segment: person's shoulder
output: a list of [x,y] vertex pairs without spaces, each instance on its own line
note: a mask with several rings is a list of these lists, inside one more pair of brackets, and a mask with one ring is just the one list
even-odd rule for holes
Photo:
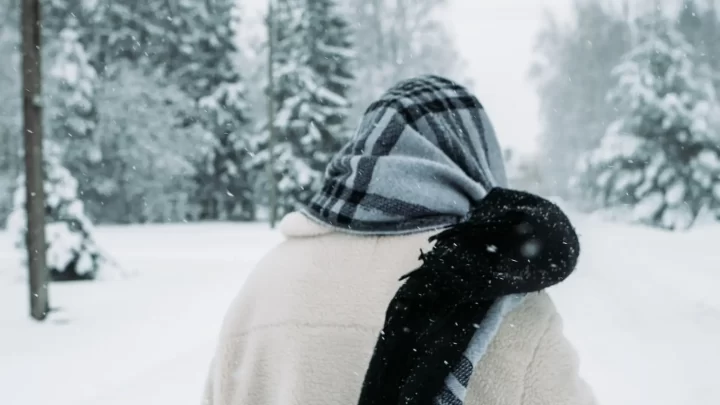
[[507,314],[504,319],[497,337],[498,342],[501,346],[508,345],[521,345],[533,351],[541,339],[548,331],[552,323],[559,321],[560,316],[551,298],[547,292],[543,291],[539,292],[527,294],[523,301]]
[[555,318],[560,316],[552,299],[548,293],[544,290],[539,292],[528,294],[520,305],[515,309],[516,315],[537,321],[540,320],[546,321],[546,324]]
[[[545,291],[528,296],[526,301],[517,309],[514,321],[521,325],[528,340],[531,353],[524,368],[522,404],[544,404],[550,402],[560,405],[590,405],[595,403],[593,391],[579,375],[579,358],[575,348],[565,335],[562,316],[557,310],[550,296]],[[508,321],[513,321],[510,317]]]
[[562,319],[551,298],[545,291],[528,294],[522,302],[506,315],[471,381],[468,393],[468,404],[479,404],[489,400],[506,401],[519,405],[535,405],[551,403],[561,405],[582,405],[593,404],[592,390],[580,378],[578,372],[578,359],[573,346],[564,336]]

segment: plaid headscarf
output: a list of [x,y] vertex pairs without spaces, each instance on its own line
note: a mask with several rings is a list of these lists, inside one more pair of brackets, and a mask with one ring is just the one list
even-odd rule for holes
[[493,128],[480,102],[463,87],[447,79],[432,75],[427,75],[404,81],[393,87],[367,109],[353,137],[332,160],[326,170],[323,188],[302,211],[312,219],[346,232],[379,235],[414,233],[453,225],[466,216],[474,203],[481,200],[493,187],[506,186],[507,181],[500,148]]

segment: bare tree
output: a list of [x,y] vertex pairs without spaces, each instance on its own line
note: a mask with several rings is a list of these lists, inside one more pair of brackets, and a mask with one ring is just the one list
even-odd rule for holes
[[23,110],[24,124],[27,226],[26,241],[28,260],[31,316],[37,320],[45,320],[49,308],[48,297],[48,274],[45,263],[45,207],[42,139],[41,72],[41,20],[39,0],[23,0],[22,5],[21,24],[22,46]]

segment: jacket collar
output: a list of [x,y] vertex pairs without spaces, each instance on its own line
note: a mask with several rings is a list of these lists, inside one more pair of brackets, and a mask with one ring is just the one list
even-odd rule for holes
[[329,227],[312,220],[308,217],[300,212],[291,212],[282,219],[279,225],[280,232],[287,238],[293,238],[314,237],[335,232]]

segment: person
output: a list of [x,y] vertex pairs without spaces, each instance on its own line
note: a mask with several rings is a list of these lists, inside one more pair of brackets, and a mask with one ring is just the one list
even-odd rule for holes
[[286,239],[268,253],[253,270],[226,314],[206,383],[204,405],[392,405],[396,404],[481,405],[588,405],[596,402],[591,389],[579,375],[577,354],[563,334],[562,321],[545,289],[566,279],[573,271],[581,248],[571,223],[559,208],[541,197],[508,188],[500,146],[483,106],[469,91],[453,81],[432,74],[399,82],[368,108],[352,138],[333,158],[325,172],[323,187],[302,210],[285,215],[279,226]]

